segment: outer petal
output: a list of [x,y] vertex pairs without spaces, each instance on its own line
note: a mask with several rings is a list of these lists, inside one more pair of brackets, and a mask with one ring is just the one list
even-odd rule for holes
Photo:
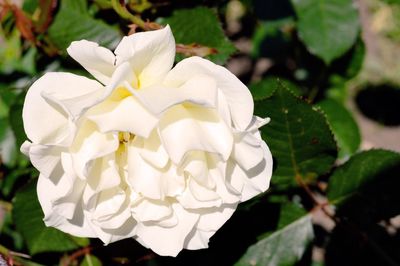
[[124,37],[116,49],[115,52],[117,59],[116,64],[119,65],[124,62],[128,61],[131,65],[134,72],[140,80],[140,87],[145,87],[155,83],[158,80],[164,77],[166,73],[170,70],[173,64],[175,55],[175,41],[169,26],[167,26],[163,29],[149,32],[136,33],[130,36]]
[[109,50],[105,48],[100,46],[96,43],[85,40],[71,42],[71,45],[67,49],[68,54],[79,63],[91,74],[98,80],[104,84],[108,84],[113,73],[115,69],[115,55]]
[[269,186],[272,173],[272,165],[273,163],[272,156],[266,144],[262,142],[262,148],[264,153],[264,157],[262,161],[258,164],[252,168],[248,170],[242,168],[238,165],[228,161],[227,176],[227,181],[236,189],[242,192],[241,202],[245,201],[267,190]]
[[216,232],[210,231],[209,232],[200,230],[195,226],[187,237],[185,241],[184,247],[185,249],[194,250],[208,248],[208,244],[211,237]]
[[218,230],[232,215],[236,209],[237,205],[238,204],[225,204],[220,207],[206,210],[206,209],[195,210],[200,214],[200,216],[197,227],[198,228],[203,231],[212,232],[214,232]]
[[63,172],[61,165],[61,153],[64,149],[59,147],[53,146],[44,145],[36,144],[32,144],[26,141],[22,144],[21,148],[30,159],[35,168],[38,169],[42,176],[52,179],[55,184],[61,176]]
[[59,106],[54,105],[52,102],[47,101],[42,95],[51,95],[58,100],[69,99],[96,92],[102,89],[102,85],[96,81],[83,77],[67,73],[56,73],[52,72],[46,74],[35,82],[28,91],[26,96],[22,114],[23,118],[25,132],[31,141],[38,144],[55,143],[60,142],[68,133],[70,127],[68,123],[68,114],[66,110]]
[[233,152],[233,156],[238,164],[243,168],[247,170],[254,167],[262,161],[265,153],[261,145],[262,141],[251,134],[235,134],[235,142]]
[[209,240],[220,227],[231,217],[235,210],[237,205],[224,205],[220,207],[216,208],[194,210],[201,215],[196,226],[194,227],[192,232],[188,236],[185,242],[184,248],[193,250],[196,249],[207,248]]
[[234,75],[225,68],[217,65],[209,61],[199,57],[190,57],[178,63],[168,74],[164,82],[168,85],[179,86],[196,75],[203,74],[214,78],[217,84],[217,88],[222,91],[228,103],[232,118],[233,123],[236,129],[243,131],[247,128],[252,119],[254,106],[252,97],[246,86]]
[[167,228],[155,225],[138,224],[137,235],[141,242],[158,254],[166,256],[176,256],[182,249],[184,245],[185,240],[187,236],[195,225],[198,219],[199,215],[194,213],[190,213],[185,210],[178,204],[173,204],[173,209],[178,218],[179,222],[176,226]]
[[172,214],[172,210],[171,206],[167,201],[159,200],[143,199],[143,200],[139,202],[136,206],[132,207],[132,213],[134,217],[136,220],[141,222],[156,221],[162,220],[171,215]]
[[47,178],[39,177],[37,186],[38,198],[44,212],[45,216],[45,222],[47,226],[55,227],[64,232],[72,234],[76,236],[85,237],[97,237],[90,224],[90,223],[80,207],[79,202],[75,203],[77,209],[75,209],[75,214],[72,219],[69,220],[64,217],[60,215],[54,210],[52,206],[51,201],[58,198],[59,194],[66,188],[60,185],[55,185]]
[[233,138],[231,131],[212,109],[199,108],[193,106],[186,108],[182,106],[175,106],[167,111],[160,122],[160,133],[163,145],[174,163],[179,164],[186,152],[196,150],[219,153],[225,161],[230,155],[232,150]]

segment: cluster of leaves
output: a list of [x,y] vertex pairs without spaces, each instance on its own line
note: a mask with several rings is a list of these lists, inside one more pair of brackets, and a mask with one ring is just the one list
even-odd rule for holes
[[[348,99],[347,85],[361,70],[365,52],[357,9],[352,0],[274,0],[189,1],[135,0],[124,4],[116,0],[62,0],[25,0],[21,8],[9,0],[0,0],[1,37],[0,44],[0,248],[0,264],[27,265],[248,265],[394,265],[400,264],[398,234],[390,231],[390,218],[400,214],[397,189],[399,185],[400,154],[383,150],[359,151],[361,139],[357,124],[345,104]],[[229,33],[231,40],[251,39],[253,47],[249,58],[255,62],[261,57],[271,59],[272,65],[259,82],[252,82],[249,86],[255,101],[255,113],[262,117],[271,117],[271,122],[262,128],[262,136],[269,146],[274,158],[274,169],[271,188],[268,192],[242,205],[227,224],[212,238],[209,250],[183,251],[176,259],[157,257],[132,240],[124,240],[105,247],[98,241],[74,237],[44,226],[35,188],[37,172],[19,152],[19,147],[26,138],[22,125],[21,113],[24,96],[29,85],[46,71],[80,71],[77,65],[66,57],[65,50],[71,41],[83,39],[95,41],[111,49],[115,47],[123,35],[138,30],[152,30],[169,23],[177,40],[178,61],[189,55],[205,56],[217,63],[224,64],[232,56],[243,56],[225,35],[223,25],[232,22],[232,16],[243,28]],[[312,253],[320,248],[324,260],[313,260]],[[333,224],[332,228],[321,227],[321,215]],[[244,82],[250,83],[251,69],[241,77]]]

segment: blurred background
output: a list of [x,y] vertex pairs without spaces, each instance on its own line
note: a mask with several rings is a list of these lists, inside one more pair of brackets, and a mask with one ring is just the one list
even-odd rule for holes
[[[325,210],[319,202],[327,202],[327,187],[331,176],[338,176],[345,171],[348,160],[361,151],[379,147],[388,151],[400,152],[400,0],[191,0],[137,0],[125,1],[92,0],[0,0],[0,265],[288,265],[400,265],[400,224],[399,199],[391,196],[400,191],[397,153],[389,172],[390,178],[398,178],[392,183],[383,181],[385,186],[370,191],[386,198],[361,207],[356,203],[342,207],[335,206]],[[285,86],[296,98],[295,104],[306,106],[303,112],[322,112],[337,142],[326,170],[316,171],[315,177],[307,179],[306,186],[294,186],[284,183],[279,167],[285,163],[285,158],[274,156],[276,177],[271,190],[258,198],[241,205],[235,214],[211,240],[209,249],[198,251],[184,251],[176,258],[161,258],[132,240],[124,240],[105,247],[97,240],[76,238],[44,227],[35,192],[35,181],[38,173],[18,150],[26,138],[22,123],[22,107],[27,89],[38,78],[48,71],[67,71],[90,77],[83,69],[65,53],[71,41],[83,39],[93,40],[111,49],[115,48],[122,36],[139,31],[151,30],[167,24],[171,26],[177,42],[177,61],[192,55],[204,56],[219,64],[223,64],[249,87],[256,102],[256,114],[268,116],[276,102],[270,97],[277,86]],[[299,219],[300,231],[292,231],[289,221],[309,215],[311,227],[303,227],[304,221]],[[280,147],[268,138],[268,127],[264,133],[274,155]],[[368,176],[386,176],[387,171],[374,170],[368,170]],[[370,165],[387,163],[378,159],[387,153],[367,161]],[[387,214],[376,213],[388,202],[391,207]],[[259,250],[254,251],[254,246],[266,239]],[[355,168],[348,173],[363,173]],[[309,122],[305,127],[319,127]],[[321,150],[330,150],[329,146],[321,146]]]

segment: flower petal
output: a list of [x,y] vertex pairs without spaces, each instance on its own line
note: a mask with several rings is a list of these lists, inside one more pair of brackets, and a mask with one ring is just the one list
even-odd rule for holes
[[58,198],[65,188],[62,184],[54,185],[50,179],[39,176],[37,187],[38,198],[44,212],[45,216],[44,221],[47,226],[55,227],[62,231],[76,236],[83,237],[97,237],[91,226],[89,221],[85,215],[84,215],[79,202],[74,202],[74,206],[70,205],[68,206],[74,207],[73,212],[72,219],[68,219],[60,214],[57,210],[61,210],[58,207],[56,211],[51,203],[51,202]]
[[72,42],[67,49],[68,54],[75,60],[79,63],[91,74],[98,80],[104,84],[108,84],[113,73],[115,69],[115,55],[109,50],[105,48],[98,45],[97,43],[85,40]]
[[146,110],[141,103],[132,96],[127,96],[121,102],[108,100],[94,107],[88,117],[92,121],[97,125],[101,132],[108,132],[112,131],[125,132],[129,132],[142,137],[147,138],[153,130],[158,121],[158,119]]
[[149,137],[145,138],[138,136],[136,136],[132,143],[139,151],[141,157],[146,161],[151,164],[155,167],[160,168],[164,168],[167,164],[169,160],[169,157],[161,143],[157,130],[153,130]]
[[223,204],[222,206],[211,209],[203,209],[195,210],[197,211],[195,212],[200,214],[199,222],[198,220],[197,228],[203,231],[210,232],[214,232],[218,230],[233,214],[237,206],[237,204]]
[[215,107],[217,102],[217,90],[215,81],[211,78],[203,75],[199,75],[192,78],[187,81],[179,87],[173,87],[151,86],[141,90],[131,90],[146,107],[150,111],[155,114],[159,114],[171,107],[177,104],[187,102],[200,105],[204,107]]
[[235,134],[235,142],[233,152],[233,157],[238,164],[243,168],[247,170],[253,168],[263,160],[264,155],[264,151],[261,145],[262,141],[251,134],[247,133],[248,134]]
[[195,226],[185,240],[184,247],[185,249],[194,250],[208,248],[208,244],[211,237],[216,232],[208,231],[204,231],[200,230]]
[[227,174],[227,180],[234,188],[242,193],[241,198],[241,202],[247,201],[249,199],[267,190],[269,186],[272,173],[272,167],[273,163],[272,156],[266,144],[262,142],[262,148],[264,152],[264,157],[262,161],[258,164],[252,168],[248,170],[243,169],[237,164],[228,161]]
[[160,121],[160,133],[162,142],[171,159],[175,164],[179,164],[186,152],[196,150],[219,153],[225,161],[231,154],[233,142],[233,137],[231,131],[219,117],[214,110],[192,106],[186,108],[182,106],[175,106],[166,112]]
[[134,218],[138,221],[142,222],[157,221],[162,220],[172,214],[172,209],[170,204],[166,201],[160,200],[144,199],[141,201],[136,205],[131,208],[132,214]]
[[143,88],[155,83],[164,77],[171,68],[175,58],[175,41],[169,26],[166,26],[164,29],[147,32],[140,32],[123,38],[115,51],[116,57],[117,58],[116,63],[117,66],[125,62],[129,62],[134,72],[140,81],[140,87]]
[[184,245],[185,240],[187,236],[191,231],[193,227],[196,223],[198,219],[199,215],[197,214],[188,212],[182,208],[179,204],[173,204],[172,207],[174,211],[178,218],[179,223],[174,227],[169,227],[167,228],[151,224],[152,225],[142,224],[138,224],[137,232],[137,236],[144,245],[149,247],[155,252],[160,255],[167,256],[176,256],[182,249]]
[[254,106],[252,97],[246,86],[234,75],[225,68],[200,57],[190,57],[179,62],[168,74],[164,82],[166,84],[174,84],[175,86],[179,86],[194,76],[201,74],[214,78],[217,84],[217,88],[222,91],[228,103],[233,123],[236,129],[241,130],[245,130],[248,126],[252,119]]
[[107,134],[103,134],[97,131],[94,123],[90,121],[86,121],[81,127],[70,149],[74,170],[77,175],[82,179],[87,179],[89,175],[90,164],[93,160],[115,152],[119,146],[119,141],[115,135],[111,133]]
[[40,144],[58,143],[68,135],[70,126],[68,120],[68,114],[65,109],[58,108],[41,96],[44,95],[51,95],[55,98],[60,100],[73,98],[92,93],[102,89],[102,85],[96,81],[76,75],[67,73],[57,73],[51,72],[46,74],[35,82],[28,91],[26,96],[22,114],[25,131],[28,137],[33,143]]
[[30,159],[33,165],[41,174],[44,177],[50,178],[56,184],[63,173],[63,170],[61,164],[61,152],[65,149],[60,147],[54,146],[36,144],[32,144],[27,141],[20,147],[25,150],[26,154]]

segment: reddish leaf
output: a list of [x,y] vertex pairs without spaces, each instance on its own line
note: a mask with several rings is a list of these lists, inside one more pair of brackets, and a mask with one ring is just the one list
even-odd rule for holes
[[35,31],[39,33],[42,33],[46,31],[51,22],[53,18],[53,13],[57,5],[57,0],[39,0],[40,14],[38,21],[35,24]]
[[11,10],[14,14],[16,21],[16,25],[20,32],[23,37],[33,43],[35,43],[35,37],[32,30],[33,28],[32,20],[26,16],[26,14],[19,8],[15,5],[10,5]]

